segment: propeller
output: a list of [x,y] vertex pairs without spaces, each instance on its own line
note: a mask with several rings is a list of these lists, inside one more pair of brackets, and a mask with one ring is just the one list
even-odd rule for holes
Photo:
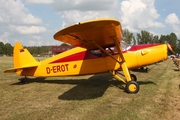
[[175,55],[176,54],[172,48],[173,47],[169,44],[167,44],[168,49]]

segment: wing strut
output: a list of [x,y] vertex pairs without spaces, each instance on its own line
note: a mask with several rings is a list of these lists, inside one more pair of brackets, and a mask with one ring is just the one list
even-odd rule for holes
[[119,78],[119,74],[118,76],[115,71],[110,71],[116,79],[123,81],[125,83],[129,82],[130,80],[131,82],[131,77],[128,69],[124,58],[122,52],[121,48],[118,42],[119,41],[117,41],[115,36],[112,36],[114,37],[110,37],[113,39],[116,46],[119,54],[120,56],[119,60],[118,60],[115,58],[100,46],[96,43],[97,42],[92,41],[100,50],[109,56],[117,62],[119,63],[122,68],[122,69],[127,80],[128,81],[123,80],[120,76]]
[[113,39],[119,54],[121,59],[122,59],[121,63],[120,64],[124,73],[125,76],[128,82],[131,81],[130,71],[128,69],[126,62],[122,53],[122,51],[119,43],[116,37],[117,36],[112,36],[111,38]]
[[121,63],[122,60],[118,60],[116,59],[109,53],[96,43],[97,42],[92,41],[99,49],[109,56],[116,61],[116,62]]
[[[129,82],[130,81],[131,81],[130,71],[128,69],[124,58],[122,52],[121,48],[116,36],[111,36],[111,40],[112,38],[114,42],[118,51],[120,58],[119,56],[119,60],[118,60],[115,58],[105,50],[99,45],[94,41],[90,41],[96,46],[98,47],[96,48],[98,48],[103,52],[109,56],[117,62],[119,63],[122,68],[123,71],[127,81],[123,80],[122,78],[117,75],[115,71],[110,71],[116,79],[123,81],[125,83]],[[89,42],[80,37],[72,33],[69,33],[69,35],[79,40],[86,42]]]

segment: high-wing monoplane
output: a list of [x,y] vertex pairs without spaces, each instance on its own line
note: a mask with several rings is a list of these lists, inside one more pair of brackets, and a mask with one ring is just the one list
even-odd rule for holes
[[[77,24],[70,26],[59,31],[54,35],[54,39],[58,40],[62,42],[70,44],[77,47],[74,48],[42,61],[38,61],[30,54],[28,50],[24,48],[18,41],[14,47],[14,56],[13,54],[14,62],[14,68],[8,69],[4,71],[5,73],[10,72],[15,72],[21,76],[57,76],[71,76],[91,74],[95,74],[99,73],[108,72],[112,73],[113,77],[125,83],[125,88],[128,93],[137,93],[139,90],[139,85],[136,80],[136,76],[130,73],[130,69],[141,67],[156,62],[167,59],[168,48],[166,44],[150,44],[134,46],[128,46],[123,42],[123,38],[121,25],[119,21],[114,19],[98,19],[85,22],[81,22]],[[122,74],[118,74],[120,70],[123,71],[123,76]]]

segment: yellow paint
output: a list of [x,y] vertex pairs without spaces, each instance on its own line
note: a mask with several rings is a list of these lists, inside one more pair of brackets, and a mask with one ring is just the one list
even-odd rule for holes
[[143,57],[145,55],[148,54],[149,51],[147,50],[142,50],[141,53]]
[[137,89],[135,84],[130,84],[128,87],[131,92],[134,93],[132,92],[136,91],[136,89]]
[[[166,44],[162,44],[157,46],[141,49],[141,50],[133,51],[129,51],[125,53],[123,53],[123,55],[126,61],[127,65],[129,69],[137,68],[152,64],[163,60],[165,60],[169,57],[167,55],[168,49]],[[144,54],[142,54],[142,50],[143,51]]]
[[61,30],[54,35],[54,39],[76,46],[80,46],[84,47],[88,49],[97,49],[97,47],[98,46],[94,45],[93,41],[103,48],[106,47],[110,46],[114,46],[114,40],[111,38],[116,38],[116,41],[117,39],[119,43],[122,39],[123,40],[122,30],[120,22],[114,19],[109,19],[100,19],[83,22],[82,23],[73,25]]

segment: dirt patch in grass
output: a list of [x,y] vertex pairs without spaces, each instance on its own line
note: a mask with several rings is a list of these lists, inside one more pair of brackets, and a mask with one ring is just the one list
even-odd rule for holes
[[109,119],[117,120],[122,119],[129,120],[133,119],[142,120],[146,119],[169,120],[177,120],[180,116],[180,91],[179,87],[180,81],[180,71],[174,71],[175,66],[171,60],[166,61],[158,64],[149,66],[150,70],[148,73],[143,72],[139,72],[133,71],[132,73],[136,75],[138,79],[138,83],[140,84],[140,90],[138,94],[128,94],[123,90],[124,84],[111,77],[111,74],[107,73],[103,74],[82,76],[74,77],[60,77],[38,78],[33,77],[28,79],[28,84],[22,84],[17,80],[22,77],[20,77],[15,74],[4,74],[3,72],[5,69],[13,66],[11,57],[0,57],[0,67],[1,65],[0,74],[0,115],[2,120],[25,120],[36,120],[41,119],[45,120],[54,119],[83,119],[89,120],[96,119],[102,120]]

